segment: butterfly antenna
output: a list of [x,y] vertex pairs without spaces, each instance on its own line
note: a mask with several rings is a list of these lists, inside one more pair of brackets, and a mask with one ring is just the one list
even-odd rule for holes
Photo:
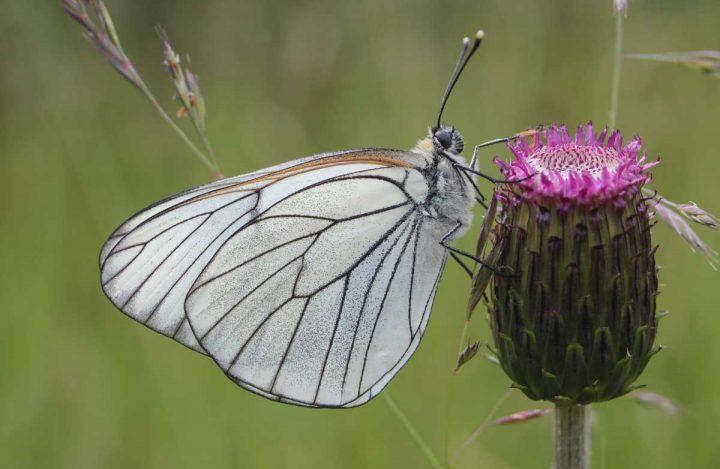
[[441,120],[446,104],[451,93],[460,76],[470,59],[479,47],[484,36],[483,30],[478,30],[473,43],[470,48],[470,38],[464,38],[460,54],[456,63],[449,82],[445,90],[441,103],[437,121],[437,127],[441,126]]

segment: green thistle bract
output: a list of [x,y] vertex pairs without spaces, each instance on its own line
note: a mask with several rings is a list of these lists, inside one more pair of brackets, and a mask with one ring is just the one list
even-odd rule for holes
[[[619,131],[607,138],[607,129],[596,136],[591,125],[579,126],[576,137],[570,137],[565,127],[544,129],[529,143],[523,139],[510,147],[516,158],[511,163],[495,160],[507,179],[521,181],[499,187],[494,194],[498,207],[499,219],[493,229],[488,259],[495,263],[499,272],[492,276],[489,312],[496,353],[503,368],[515,385],[531,399],[552,401],[560,405],[584,404],[612,399],[630,391],[652,355],[657,323],[655,314],[658,285],[650,231],[652,212],[651,202],[642,197],[641,188],[651,179],[646,170],[656,163],[647,163],[645,155],[638,159],[641,143],[637,136],[624,146]],[[480,298],[487,275],[478,275],[473,298]]]

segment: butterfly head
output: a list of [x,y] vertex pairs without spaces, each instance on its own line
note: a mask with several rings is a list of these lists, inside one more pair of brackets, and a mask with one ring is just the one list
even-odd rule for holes
[[436,150],[440,152],[448,152],[454,154],[460,154],[464,148],[464,139],[462,136],[454,127],[441,125],[430,130],[430,134],[429,136],[433,143]]

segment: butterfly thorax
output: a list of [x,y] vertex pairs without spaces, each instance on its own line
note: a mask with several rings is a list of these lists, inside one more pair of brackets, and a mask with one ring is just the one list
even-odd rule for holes
[[463,157],[457,154],[441,155],[430,139],[426,138],[418,142],[412,152],[422,157],[422,165],[419,169],[425,176],[428,188],[428,192],[422,207],[428,215],[447,225],[450,229],[458,223],[462,225],[451,238],[460,237],[471,225],[473,216],[472,209],[475,200],[472,186],[467,180],[463,180],[464,174],[453,165],[466,165]]

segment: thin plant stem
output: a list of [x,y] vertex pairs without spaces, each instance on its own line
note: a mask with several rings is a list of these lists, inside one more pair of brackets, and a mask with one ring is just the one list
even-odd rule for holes
[[[200,127],[200,123],[194,115],[192,121],[200,134],[203,145],[208,150],[208,155],[204,154],[190,139],[165,111],[142,79],[129,58],[123,49],[109,11],[101,0],[61,0],[60,5],[71,17],[81,25],[88,37],[113,67],[118,72],[136,88],[141,91],[180,138],[191,150],[212,172],[217,179],[222,177],[213,153],[206,136]],[[94,21],[88,11],[93,11]]]
[[435,455],[432,450],[406,416],[390,396],[387,390],[380,394],[384,397],[384,398],[388,406],[394,414],[395,414],[405,427],[408,432],[421,449],[432,466],[437,469],[443,469],[443,466]]
[[619,12],[615,14],[616,18],[615,43],[614,59],[612,79],[611,90],[611,104],[609,114],[609,119],[608,124],[610,129],[615,129],[617,121],[618,105],[622,63],[623,37],[623,14]]
[[455,463],[463,451],[469,447],[493,422],[492,420],[494,415],[511,394],[513,388],[508,388],[500,397],[490,411],[487,416],[480,425],[465,441],[461,447],[457,449],[448,461],[448,465],[451,465]]
[[687,214],[680,209],[680,204],[671,201],[658,193],[654,190],[647,187],[643,187],[642,192],[646,197],[657,200],[659,202],[671,207],[686,218],[691,219]]
[[[201,133],[201,138],[209,152],[210,158],[203,153],[190,139],[186,134],[173,120],[166,112],[139,75],[137,73],[137,83],[141,90],[161,116],[165,120],[181,139],[191,150],[211,171],[216,178],[220,179],[222,176],[212,151],[209,146],[209,142],[205,143],[206,137]],[[114,27],[111,25],[110,32],[114,41],[122,54],[126,56]],[[106,9],[104,17],[110,18],[109,13]],[[101,7],[105,9],[104,4],[100,3]]]
[[197,118],[194,113],[189,114],[194,126],[195,127],[203,145],[207,151],[210,160],[214,167],[214,170],[219,172],[218,167],[217,161],[207,136],[201,129],[200,123],[197,120]]
[[575,405],[571,406],[560,406],[556,405],[554,411],[554,469],[590,469],[590,426],[589,422],[590,412],[590,406]]
[[214,176],[218,179],[222,177],[217,165],[212,162],[205,154],[201,152],[185,133],[164,110],[154,96],[141,80],[141,89],[162,117],[176,133],[180,138],[203,163],[212,171]]
[[[177,124],[173,120],[166,112],[139,75],[138,73],[136,76],[138,86],[154,107],[180,138],[191,150],[212,172],[214,176],[218,179],[222,177],[213,154],[209,147],[209,143],[205,146],[209,150],[212,161],[201,151],[197,147]],[[103,3],[99,2],[98,4],[103,13],[102,17],[107,21],[109,32],[118,49],[123,56],[127,57],[123,49],[120,41],[109,14]],[[203,134],[200,138],[204,138]]]

